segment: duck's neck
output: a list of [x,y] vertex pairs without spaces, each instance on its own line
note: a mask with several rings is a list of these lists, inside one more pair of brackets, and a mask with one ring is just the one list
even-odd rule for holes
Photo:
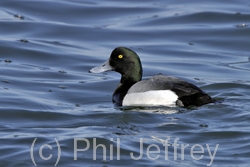
[[125,85],[129,86],[129,88],[134,84],[139,81],[141,81],[142,77],[142,70],[140,69],[138,70],[131,70],[131,72],[130,73],[122,74],[122,76],[120,82],[121,85]]
[[128,85],[129,87],[136,83],[137,82],[141,80],[141,77],[137,77],[137,78],[129,76],[125,76],[123,75],[120,81],[120,84],[123,85]]
[[122,77],[120,81],[120,83],[114,93],[112,99],[114,104],[115,103],[117,105],[121,106],[122,104],[123,99],[132,85],[133,85],[137,82],[141,80],[142,76],[142,75],[136,77],[132,77],[129,75],[122,75]]

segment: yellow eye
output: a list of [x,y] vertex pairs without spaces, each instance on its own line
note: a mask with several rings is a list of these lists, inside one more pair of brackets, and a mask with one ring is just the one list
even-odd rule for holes
[[123,55],[118,55],[118,58],[121,59],[123,58]]

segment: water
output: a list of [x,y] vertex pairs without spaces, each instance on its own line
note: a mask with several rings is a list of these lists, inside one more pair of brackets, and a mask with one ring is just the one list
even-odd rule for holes
[[[129,0],[119,2],[111,0],[105,1],[69,0],[53,1],[1,0],[0,5],[0,77],[0,108],[1,112],[0,123],[0,166],[77,166],[213,166],[249,166],[250,158],[250,132],[249,128],[250,116],[250,92],[250,47],[249,43],[250,25],[250,4],[248,0],[228,1],[184,1],[147,0],[142,2],[137,2]],[[213,97],[224,99],[221,103],[206,105],[192,110],[176,108],[144,108],[121,110],[113,107],[111,97],[120,79],[120,75],[113,72],[101,74],[88,74],[89,69],[105,61],[109,56],[112,50],[119,45],[129,47],[136,51],[141,58],[144,72],[144,78],[160,73],[179,77],[196,84]],[[169,142],[169,146],[163,146],[163,142]]]

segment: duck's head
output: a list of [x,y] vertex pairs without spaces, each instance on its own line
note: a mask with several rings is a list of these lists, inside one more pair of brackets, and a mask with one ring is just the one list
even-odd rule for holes
[[88,71],[91,73],[99,73],[109,71],[115,71],[121,74],[122,75],[121,82],[121,83],[130,82],[137,82],[141,80],[142,74],[142,68],[140,59],[136,53],[130,49],[125,47],[116,47],[112,52],[109,59],[102,64],[102,65],[95,67]]

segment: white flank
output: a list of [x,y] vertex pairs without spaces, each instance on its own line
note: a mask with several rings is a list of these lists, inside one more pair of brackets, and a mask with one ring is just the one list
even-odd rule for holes
[[178,97],[173,91],[169,90],[154,90],[150,91],[134,93],[125,94],[127,95],[124,97],[122,105],[125,106],[175,106],[177,101]]

